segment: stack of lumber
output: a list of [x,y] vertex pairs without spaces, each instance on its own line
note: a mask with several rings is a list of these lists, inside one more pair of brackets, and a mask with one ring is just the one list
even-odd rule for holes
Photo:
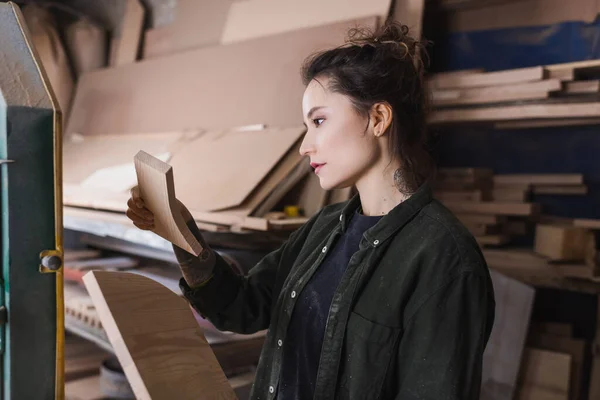
[[586,354],[586,341],[573,338],[572,326],[568,324],[556,323],[533,323],[527,339],[527,344],[521,364],[521,368],[519,380],[520,384],[516,399],[523,400],[545,399],[562,400],[577,399],[581,398],[583,385],[582,381]]
[[481,168],[441,168],[438,173],[434,187],[435,197],[450,209],[475,237],[481,246],[509,244],[511,236],[527,234],[527,222],[533,219],[539,214],[540,208],[539,204],[527,202],[525,198],[508,200],[501,196],[497,197],[495,182],[502,175],[494,175],[492,170]]
[[490,72],[479,70],[468,70],[436,74],[429,78],[428,84],[432,94],[432,100],[435,110],[430,117],[431,124],[469,123],[490,123],[499,128],[514,128],[582,124],[596,124],[600,122],[600,60],[586,61]]

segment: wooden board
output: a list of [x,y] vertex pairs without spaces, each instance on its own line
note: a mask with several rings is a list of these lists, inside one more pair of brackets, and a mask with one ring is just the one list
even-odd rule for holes
[[464,224],[479,224],[492,225],[496,225],[502,222],[504,222],[504,218],[497,215],[474,214],[466,213],[458,213],[454,215]]
[[454,212],[459,213],[489,214],[502,215],[527,216],[536,215],[539,211],[539,205],[534,203],[513,203],[491,202],[446,202],[445,205]]
[[[586,342],[582,340],[548,334],[540,334],[533,331],[528,340],[529,345],[541,349],[560,353],[568,355],[570,359],[570,373],[567,378],[567,387],[561,386],[561,392],[564,391],[570,394],[570,398],[575,399],[580,398],[582,388],[582,384],[584,361],[586,354]],[[564,379],[563,375],[555,377],[558,383],[560,378]]]
[[391,0],[374,0],[366,2],[362,0],[330,0],[323,2],[316,0],[304,0],[300,2],[274,2],[270,0],[237,1],[231,5],[221,40],[221,43],[226,44],[267,36],[273,36],[299,29],[316,27],[344,21],[348,21],[376,16],[385,19],[390,11]]
[[494,124],[494,129],[522,129],[541,128],[563,126],[581,126],[600,125],[600,118],[574,118],[572,119],[561,119],[555,120],[547,119],[525,120],[519,121],[499,122]]
[[194,317],[187,302],[165,287],[143,276],[128,273],[110,272],[90,272],[84,278],[84,282],[97,310],[108,337],[131,386],[137,398],[144,400],[158,400],[237,399]]
[[65,386],[65,400],[101,400],[106,399],[100,389],[100,377],[97,373],[96,375],[67,382]]
[[[70,184],[83,185],[87,187],[120,192],[131,188],[136,179],[133,158],[138,151],[142,150],[156,157],[172,154],[180,143],[185,141],[186,135],[180,132],[171,132],[167,133],[120,135],[101,135],[92,137],[79,135],[71,135],[64,138],[63,151],[63,182]],[[119,183],[119,188],[115,189],[117,179]]]
[[581,81],[565,82],[564,93],[573,95],[574,94],[581,94],[596,93],[600,92],[600,80],[591,80],[587,81]]
[[517,69],[494,72],[486,72],[477,74],[459,75],[453,76],[446,79],[433,81],[430,85],[431,89],[473,88],[478,87],[515,84],[537,81],[544,79],[545,73],[543,67],[531,67],[529,68]]
[[517,385],[517,381],[522,355],[525,345],[534,297],[535,289],[495,271],[490,271],[494,287],[496,306],[496,315],[492,332],[483,356],[482,384],[481,399],[493,399],[512,400]]
[[[551,92],[561,91],[562,86],[560,80],[552,79],[529,83],[525,83],[512,85],[504,85],[458,90],[445,90],[433,92],[433,105],[437,106],[450,105],[462,105],[492,103],[523,100],[531,100],[548,98]],[[450,96],[451,92],[457,92],[457,97]]]
[[536,253],[544,256],[553,261],[581,261],[585,260],[588,241],[591,234],[587,229],[569,226],[542,224],[538,224],[536,228],[534,249]]
[[433,196],[442,202],[447,201],[480,201],[484,200],[481,190],[452,191],[447,191],[436,191]]
[[304,212],[304,216],[310,217],[317,213],[325,204],[327,199],[327,192],[321,186],[319,177],[314,173],[310,173],[305,179],[300,194],[298,205]]
[[143,58],[154,58],[207,46],[216,45],[220,43],[221,38],[230,6],[234,0],[178,0],[175,11],[175,19],[171,24],[147,30],[145,34]]
[[203,251],[202,246],[187,226],[176,199],[173,178],[173,169],[167,164],[142,151],[135,156],[135,165],[140,193],[145,205],[154,215],[154,232],[160,236],[181,248],[197,256]]
[[476,236],[475,238],[479,245],[482,246],[490,245],[491,246],[497,246],[506,244],[510,242],[510,237],[506,235],[485,235],[481,236]]
[[574,226],[579,227],[597,230],[600,229],[600,220],[596,219],[574,219],[573,222]]
[[583,174],[498,174],[494,176],[494,185],[511,185],[515,184],[522,185],[577,185],[583,183]]
[[588,187],[582,183],[578,185],[534,185],[532,188],[532,193],[539,195],[584,195],[588,193]]
[[113,44],[116,48],[114,51],[114,57],[111,61],[111,66],[120,66],[126,64],[132,63],[136,61],[141,41],[145,12],[143,7],[139,0],[126,0],[125,5],[125,11],[122,19],[119,37],[113,40]]
[[84,259],[95,258],[99,257],[102,253],[98,250],[80,250],[64,249],[63,260],[65,262],[75,261]]
[[[305,88],[300,79],[299,70],[305,58],[314,52],[342,44],[347,33],[348,22],[302,30],[226,46],[217,46],[189,51],[110,69],[95,71],[81,76],[74,99],[73,108],[66,133],[77,132],[87,135],[112,133],[125,134],[144,132],[167,132],[201,128],[209,130],[223,129],[260,123],[270,126],[289,127],[303,125],[300,101]],[[356,21],[362,26],[376,27],[377,18]],[[223,103],[214,99],[227,99],[227,107],[223,107]]]
[[[525,386],[532,386],[545,389],[551,392],[561,394],[561,399],[569,400],[569,387],[571,358],[569,355],[532,348],[528,348],[524,354],[521,378]],[[521,393],[517,399],[534,399],[537,397],[525,397]]]
[[422,35],[422,27],[424,14],[425,2],[424,0],[394,0],[392,6],[391,17],[394,21],[408,26],[409,30],[409,35],[417,39],[420,39]]
[[524,202],[528,201],[529,193],[529,189],[527,188],[524,189],[520,188],[513,188],[512,186],[508,186],[504,187],[500,186],[492,190],[492,197],[494,201],[503,202]]
[[284,129],[264,129],[256,131],[209,131],[174,154],[170,162],[175,172],[175,183],[178,193],[178,197],[192,213],[199,211],[217,211],[241,205],[276,165],[296,143],[305,130],[302,126]]
[[591,102],[587,103],[575,103],[563,104],[559,103],[551,104],[529,104],[466,109],[444,110],[433,111],[429,118],[429,123],[434,124],[466,122],[474,122],[511,121],[531,119],[546,119],[550,120],[574,118],[595,118],[600,117],[600,103],[596,102]]

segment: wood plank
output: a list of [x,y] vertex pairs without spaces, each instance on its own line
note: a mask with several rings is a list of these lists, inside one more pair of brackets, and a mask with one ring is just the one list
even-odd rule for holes
[[102,253],[98,250],[81,250],[65,249],[64,251],[63,260],[65,263],[68,262],[80,260],[84,259],[95,258],[99,257]]
[[433,196],[442,202],[449,201],[459,202],[457,201],[475,201],[475,202],[484,200],[483,195],[481,190],[468,190],[464,191],[435,191]]
[[96,375],[81,379],[71,381],[66,383],[65,388],[65,399],[68,400],[72,399],[81,400],[101,400],[106,398],[100,389],[100,377],[97,373]]
[[484,352],[483,359],[481,399],[512,399],[516,389],[522,354],[525,345],[534,297],[535,289],[495,271],[490,271],[493,284],[496,302],[496,317],[490,338]]
[[187,302],[167,288],[143,276],[121,272],[90,272],[84,278],[84,282],[98,312],[105,330],[128,380],[137,398],[157,400],[166,399],[236,399],[235,395],[194,317]]
[[592,233],[588,229],[570,226],[543,224],[538,224],[536,227],[534,248],[536,253],[544,256],[553,261],[584,261],[586,257],[587,245]]
[[140,151],[135,157],[135,164],[141,198],[143,199],[145,207],[149,209],[154,215],[154,227],[153,232],[181,248],[197,256],[201,254],[203,247],[187,226],[184,217],[181,212],[175,193],[173,177],[173,169],[167,164],[152,156],[147,153]]
[[496,174],[494,177],[494,185],[507,185],[518,184],[527,185],[525,184],[534,185],[578,185],[583,183],[583,174]]
[[570,95],[577,94],[581,94],[596,93],[600,92],[600,80],[590,80],[586,81],[580,81],[566,82],[563,92]]
[[[144,132],[160,132],[183,131],[190,128],[223,129],[260,123],[276,127],[301,126],[303,122],[299,102],[305,89],[298,75],[299,69],[306,57],[314,52],[342,44],[347,33],[348,23],[341,23],[272,36],[227,46],[217,46],[184,52],[115,68],[101,70],[83,74],[79,81],[66,134],[76,132],[87,135],[113,133],[124,134]],[[356,21],[362,26],[376,27],[377,18]],[[214,98],[229,99],[227,108]]]
[[597,230],[600,229],[600,219],[575,219],[574,218],[573,223],[574,226],[584,228]]
[[463,213],[456,213],[455,216],[464,224],[479,224],[492,225],[496,225],[504,221],[500,216],[496,215],[475,214]]
[[486,71],[482,68],[475,68],[471,69],[467,69],[452,71],[435,73],[426,77],[426,82],[438,81],[442,81],[462,76],[469,76],[475,74],[480,74]]
[[571,356],[557,352],[546,351],[534,348],[528,348],[524,353],[521,377],[524,384],[546,389],[552,392],[561,393],[563,399],[567,400],[569,397],[569,383],[571,371]]
[[325,205],[327,198],[327,192],[320,186],[320,178],[314,173],[309,173],[304,182],[300,194],[298,205],[304,212],[304,216],[309,217],[314,215]]
[[[185,204],[192,214],[196,211],[215,211],[240,206],[296,144],[305,131],[305,127],[293,127],[289,128],[269,128],[252,131],[229,130],[225,131],[208,131],[176,152],[171,159],[170,164],[175,172],[174,178],[179,200]],[[211,171],[199,176],[199,171]]]
[[119,66],[132,63],[136,61],[141,42],[145,12],[143,7],[139,0],[126,0],[124,14],[122,20],[119,37],[113,40],[113,44],[116,48],[114,51],[114,57],[111,61],[111,66]]
[[[295,30],[314,27],[375,16],[383,19],[387,18],[391,4],[391,0],[379,0],[366,2],[361,0],[330,0],[324,3],[317,0],[305,0],[301,2],[274,2],[270,0],[255,0],[251,2],[245,1],[235,2],[231,5],[220,42],[226,44],[267,36],[273,36]],[[266,14],[270,18],[263,18]]]
[[532,193],[539,195],[586,195],[588,192],[588,187],[582,183],[578,185],[532,185]]
[[533,385],[524,385],[519,387],[515,400],[569,400],[568,393],[560,392],[556,392],[539,386]]
[[545,68],[550,71],[562,71],[567,70],[586,71],[600,71],[600,60],[585,60],[579,61],[566,63],[552,64],[546,65]]
[[[503,85],[459,90],[457,98],[452,98],[449,94],[445,95],[444,91],[433,91],[433,105],[437,106],[450,105],[461,105],[491,103],[524,100],[531,100],[548,98],[550,93],[559,91],[563,88],[560,80],[543,80],[535,82],[510,85]],[[455,90],[450,90],[447,92],[455,92]]]
[[532,203],[512,203],[490,202],[448,202],[443,204],[456,213],[490,214],[499,215],[528,216],[532,216],[538,214],[540,208],[538,204]]
[[564,82],[574,81],[575,77],[575,71],[572,69],[552,70],[548,70],[547,68],[548,72],[548,79],[558,79]]
[[502,106],[467,109],[445,110],[437,110],[431,113],[428,123],[434,124],[467,122],[482,122],[505,121],[513,121],[531,119],[546,119],[550,120],[576,118],[596,118],[600,116],[600,103],[592,102],[587,103],[553,104],[533,104]]
[[175,20],[168,25],[146,30],[143,51],[143,58],[154,58],[207,46],[219,45],[228,13],[233,0],[178,0],[176,4]]
[[[571,364],[570,372],[567,382],[569,384],[567,387],[561,386],[561,391],[565,391],[570,394],[569,398],[576,399],[580,398],[582,388],[582,384],[584,361],[586,353],[586,341],[567,337],[548,334],[540,334],[533,331],[527,342],[532,346],[541,349],[566,354],[570,356]],[[561,376],[556,376],[557,382],[565,377]],[[563,386],[565,382],[561,382]]]
[[393,2],[392,9],[390,14],[393,21],[406,25],[409,29],[409,35],[419,40],[422,36],[422,27],[424,14],[425,2],[424,0],[394,0]]
[[567,119],[551,120],[547,119],[500,122],[494,124],[495,129],[522,129],[541,128],[563,126],[579,126],[600,125],[600,118],[575,118],[573,119]]
[[529,189],[523,189],[508,187],[498,187],[492,190],[492,200],[500,202],[524,202],[528,201],[529,195]]
[[473,88],[478,87],[515,84],[537,81],[544,79],[545,72],[543,67],[532,67],[528,68],[516,69],[493,72],[486,72],[478,74],[461,75],[450,77],[444,80],[433,81],[430,85],[431,89]]
[[510,242],[510,237],[506,235],[486,235],[482,236],[476,236],[475,238],[478,243],[480,246],[484,246],[488,245],[495,246],[504,245]]

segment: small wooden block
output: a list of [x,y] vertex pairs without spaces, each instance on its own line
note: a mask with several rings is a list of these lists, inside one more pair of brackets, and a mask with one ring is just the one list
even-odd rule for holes
[[570,226],[538,224],[536,227],[535,240],[535,252],[548,258],[553,261],[582,261],[585,259],[586,249],[591,233],[587,229]]
[[175,195],[173,172],[171,166],[145,152],[141,151],[134,157],[135,165],[140,193],[145,205],[154,215],[155,233],[188,252],[197,256],[203,251],[202,246],[189,229],[180,211]]
[[137,399],[146,400],[189,400],[206,399],[223,400],[236,399],[235,394],[195,319],[187,302],[171,290],[152,280],[140,275],[123,272],[92,271],[84,276],[84,282],[97,310],[104,328]]

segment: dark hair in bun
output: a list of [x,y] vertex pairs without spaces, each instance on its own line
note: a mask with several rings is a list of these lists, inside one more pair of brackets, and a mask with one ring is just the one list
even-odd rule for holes
[[312,55],[306,60],[302,70],[303,83],[306,85],[315,78],[325,77],[329,79],[328,89],[349,96],[359,114],[367,115],[374,103],[387,102],[393,110],[393,119],[389,129],[391,153],[401,162],[401,167],[397,174],[396,184],[401,192],[412,193],[428,179],[434,170],[434,164],[429,150],[426,118],[428,103],[423,79],[427,58],[426,43],[409,36],[409,30],[407,26],[389,22],[373,32],[365,29],[350,29],[345,45]]

